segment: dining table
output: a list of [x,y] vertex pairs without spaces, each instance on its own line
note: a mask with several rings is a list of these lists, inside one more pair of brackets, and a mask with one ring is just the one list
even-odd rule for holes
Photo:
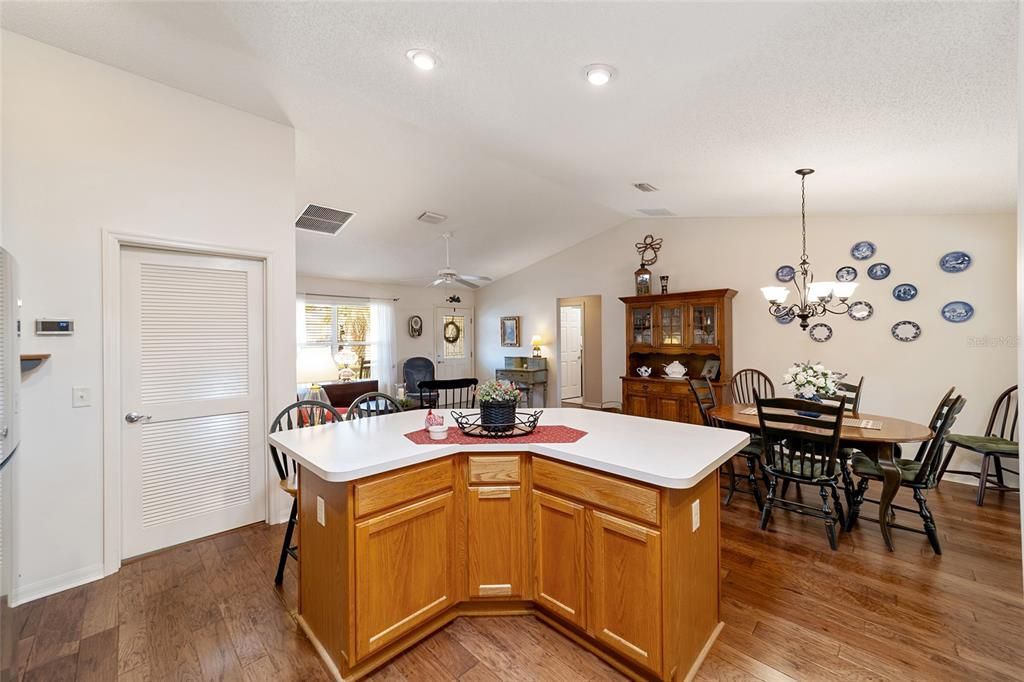
[[[929,426],[908,420],[887,416],[862,413],[845,415],[840,437],[842,448],[854,448],[877,462],[884,476],[883,486],[879,499],[879,524],[885,544],[890,551],[894,551],[891,525],[884,520],[890,519],[891,507],[900,487],[901,473],[895,463],[896,444],[929,441],[934,434]],[[761,429],[754,404],[733,403],[716,407],[709,411],[709,417],[724,426],[756,434]],[[793,430],[799,430],[804,427],[793,425]]]

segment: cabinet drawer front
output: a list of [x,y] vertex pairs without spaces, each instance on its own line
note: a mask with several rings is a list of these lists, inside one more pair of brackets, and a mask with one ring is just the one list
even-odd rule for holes
[[438,461],[416,466],[397,473],[392,473],[355,485],[355,516],[360,517],[398,505],[402,503],[453,487],[454,471],[452,458],[446,458]]
[[517,483],[521,480],[519,471],[520,461],[519,456],[469,456],[469,479],[472,484],[494,484]]
[[532,461],[534,484],[604,508],[618,512],[629,517],[655,525],[659,525],[659,494],[657,490],[629,482],[616,479],[594,472],[534,457]]
[[497,372],[496,373],[496,379],[504,381],[528,383],[532,382],[533,374],[529,372],[519,371],[502,370]]

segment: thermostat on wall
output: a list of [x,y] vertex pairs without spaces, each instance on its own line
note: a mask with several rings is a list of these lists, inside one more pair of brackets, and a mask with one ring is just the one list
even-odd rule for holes
[[41,318],[36,320],[35,325],[35,331],[36,335],[72,335],[74,331],[74,321],[69,319],[61,319]]

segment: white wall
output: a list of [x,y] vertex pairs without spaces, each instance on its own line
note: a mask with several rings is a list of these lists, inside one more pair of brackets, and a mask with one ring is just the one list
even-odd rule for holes
[[[434,359],[434,341],[437,334],[435,327],[435,308],[446,304],[443,299],[456,292],[463,300],[457,306],[473,308],[475,304],[475,292],[460,286],[450,288],[447,292],[444,288],[418,287],[360,282],[348,280],[298,275],[296,289],[298,293],[340,296],[386,298],[399,298],[395,305],[396,343],[396,365],[400,378],[402,365],[407,358],[419,356]],[[408,334],[408,318],[418,314],[423,320],[423,334],[415,339]],[[477,373],[484,371],[478,364]]]
[[[994,398],[1016,378],[1016,311],[1014,289],[1016,242],[1014,215],[932,216],[813,216],[809,217],[809,254],[819,279],[833,279],[836,268],[850,263],[859,269],[857,299],[873,303],[874,317],[858,323],[845,316],[828,316],[835,335],[827,344],[814,343],[799,331],[798,324],[779,325],[768,314],[759,287],[773,284],[776,266],[796,263],[800,253],[799,217],[633,220],[486,287],[477,294],[478,358],[481,367],[495,367],[504,354],[497,336],[498,317],[522,314],[524,335],[540,332],[550,344],[543,349],[548,358],[555,356],[556,298],[599,292],[603,295],[603,333],[604,401],[620,401],[620,380],[625,365],[624,312],[618,297],[633,293],[632,274],[639,264],[633,244],[649,233],[665,238],[658,262],[651,268],[655,276],[670,274],[670,291],[730,287],[740,291],[734,300],[734,368],[758,367],[777,380],[788,365],[797,360],[818,360],[853,377],[866,376],[862,410],[925,421],[946,389],[955,384],[969,401],[956,429],[973,433],[983,428]],[[887,280],[874,282],[867,277],[865,263],[855,263],[849,255],[851,244],[865,238],[879,246],[875,261],[887,262],[894,271]],[[958,298],[973,303],[977,313],[965,324],[949,324],[938,314],[942,304]],[[941,255],[958,248],[973,255],[975,264],[961,274],[944,274],[936,264]],[[922,338],[912,343],[899,343],[890,337],[890,325],[901,319],[912,319],[923,326]],[[891,297],[892,286],[905,280],[916,284],[921,292],[913,302],[899,303]],[[548,361],[552,372],[557,372],[557,362]]]
[[[77,331],[71,338],[22,337],[22,352],[52,353],[52,358],[23,381],[22,446],[15,479],[19,574],[15,593],[24,600],[99,576],[103,560],[101,234],[107,230],[270,253],[271,280],[268,295],[268,381],[272,405],[284,405],[294,397],[294,140],[293,130],[7,32],[3,44],[3,216],[5,245],[19,259],[24,321],[46,316],[74,317]],[[92,407],[71,410],[71,386],[85,386],[92,390]]]

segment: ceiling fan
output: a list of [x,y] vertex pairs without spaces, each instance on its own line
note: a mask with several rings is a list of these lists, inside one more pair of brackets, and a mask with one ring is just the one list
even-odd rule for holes
[[476,282],[488,283],[494,280],[490,277],[464,274],[460,274],[450,265],[449,243],[452,233],[446,232],[441,235],[445,241],[445,265],[437,271],[436,279],[427,286],[433,287],[454,284],[460,284],[471,289],[476,289],[480,286]]

